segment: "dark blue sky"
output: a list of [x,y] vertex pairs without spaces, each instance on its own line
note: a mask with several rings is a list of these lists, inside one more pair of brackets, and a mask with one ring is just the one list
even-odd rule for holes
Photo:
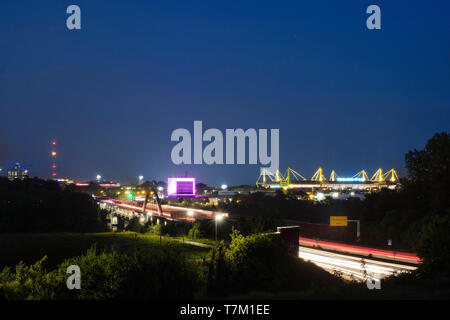
[[[435,132],[449,130],[450,124],[450,1],[93,1],[41,1],[1,0],[0,6],[0,166],[5,169],[17,161],[31,165],[32,175],[50,176],[50,140],[55,137],[59,144],[58,170],[61,176],[85,180],[94,178],[98,172],[107,179],[124,181],[135,179],[138,175],[163,180],[172,175],[184,175],[185,170],[207,183],[250,184],[256,182],[260,165],[246,166],[206,165],[176,166],[172,164],[170,134],[175,128],[188,128],[192,133],[194,120],[202,120],[204,128],[280,128],[280,168],[290,166],[309,178],[320,165],[328,175],[332,168],[342,176],[352,175],[364,167],[371,174],[379,167],[404,169],[404,155],[409,149],[420,148]],[[66,7],[71,4],[80,5],[82,13],[82,31],[69,31],[66,27]],[[382,30],[369,31],[366,27],[366,7],[372,4],[380,5]]]

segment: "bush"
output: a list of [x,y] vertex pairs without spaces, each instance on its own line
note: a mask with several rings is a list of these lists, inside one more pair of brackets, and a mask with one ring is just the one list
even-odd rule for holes
[[146,226],[142,224],[141,223],[139,218],[137,217],[133,217],[129,222],[125,228],[126,231],[130,231],[135,232],[142,233],[146,231]]
[[228,249],[222,241],[211,253],[211,260],[208,266],[207,285],[208,294],[215,296],[221,296],[239,293],[240,294],[253,291],[277,292],[284,291],[299,291],[309,289],[314,281],[316,285],[329,285],[336,281],[330,274],[309,263],[304,262],[289,255],[287,249],[280,239],[272,235],[253,234],[245,237],[236,230],[232,230],[231,241]]
[[159,224],[153,224],[148,227],[148,231],[146,231],[150,234],[159,235],[163,235],[164,230],[163,229],[163,225]]
[[[43,266],[45,258],[33,265],[27,266],[22,263],[18,264],[14,273],[7,267],[0,274],[0,299],[38,300],[59,299],[93,300],[100,299],[191,299],[198,290],[200,285],[197,271],[192,263],[188,263],[186,258],[179,249],[170,245],[165,245],[158,249],[151,250],[135,250],[132,254],[97,252],[95,247],[90,248],[85,255],[67,259],[51,272],[47,272]],[[81,273],[81,289],[67,290],[66,282],[69,275],[65,272],[70,265],[76,265],[80,267]]]
[[200,238],[200,223],[196,222],[188,232],[188,237],[192,239],[196,239]]
[[45,256],[33,265],[27,266],[22,262],[17,265],[13,273],[7,266],[0,274],[0,299],[17,300],[46,299],[50,299],[54,297],[54,290],[56,286],[55,274],[46,272],[44,268],[44,263],[47,257]]

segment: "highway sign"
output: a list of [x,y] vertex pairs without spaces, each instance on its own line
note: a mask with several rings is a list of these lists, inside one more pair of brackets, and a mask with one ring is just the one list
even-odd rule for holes
[[348,225],[347,216],[330,216],[330,226],[346,226]]

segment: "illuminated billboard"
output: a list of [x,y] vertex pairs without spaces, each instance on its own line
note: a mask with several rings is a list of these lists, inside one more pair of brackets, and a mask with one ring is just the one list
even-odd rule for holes
[[196,195],[196,185],[195,178],[181,177],[183,178],[168,178],[168,185],[167,190],[169,198],[170,197],[195,197]]

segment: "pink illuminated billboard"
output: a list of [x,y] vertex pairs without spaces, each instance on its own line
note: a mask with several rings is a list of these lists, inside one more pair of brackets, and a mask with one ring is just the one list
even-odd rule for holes
[[167,188],[168,196],[171,197],[195,197],[196,195],[196,185],[195,178],[185,177],[181,177],[183,178],[168,178],[168,184]]

